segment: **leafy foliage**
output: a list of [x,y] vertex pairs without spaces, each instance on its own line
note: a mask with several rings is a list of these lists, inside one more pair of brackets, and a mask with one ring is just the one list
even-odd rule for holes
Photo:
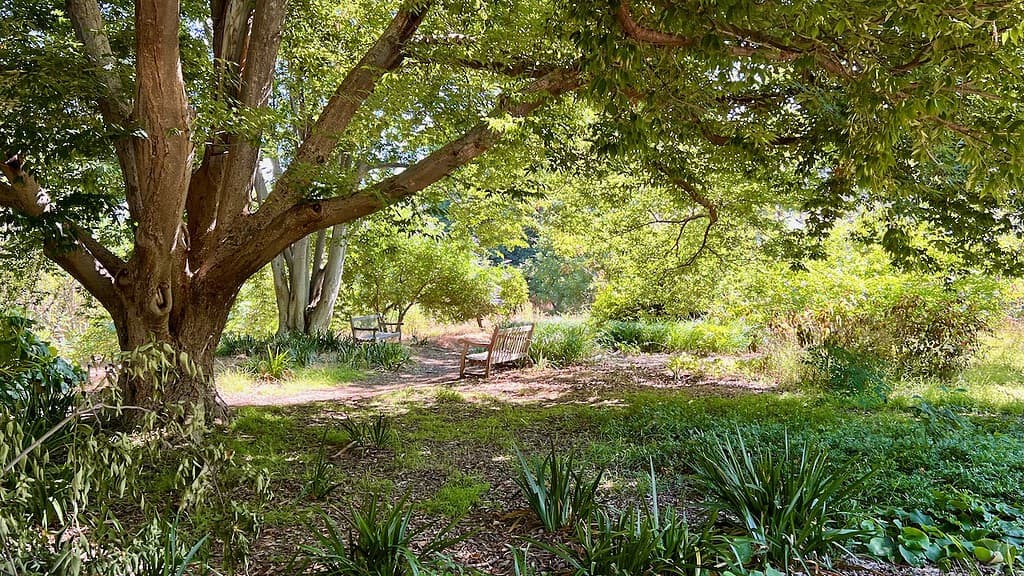
[[459,322],[495,314],[509,316],[527,301],[528,290],[522,274],[514,268],[490,266],[474,253],[472,244],[441,232],[405,232],[378,219],[361,229],[346,269],[346,278],[353,289],[349,294],[349,306],[359,309],[370,309],[384,317],[396,317],[400,322],[415,303],[434,318],[445,321]]
[[85,373],[58,356],[53,348],[41,340],[31,331],[32,323],[24,318],[13,316],[1,316],[0,321],[0,406],[14,414],[23,422],[30,423],[41,431],[48,430],[69,415],[79,402],[79,392],[86,379]]

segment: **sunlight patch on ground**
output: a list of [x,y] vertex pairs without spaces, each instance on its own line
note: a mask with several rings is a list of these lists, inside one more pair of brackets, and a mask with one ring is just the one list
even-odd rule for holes
[[217,388],[223,393],[232,394],[256,394],[260,396],[285,397],[299,392],[331,389],[360,380],[364,375],[362,371],[344,366],[319,366],[295,369],[290,377],[282,380],[265,380],[238,369],[228,369],[216,375]]

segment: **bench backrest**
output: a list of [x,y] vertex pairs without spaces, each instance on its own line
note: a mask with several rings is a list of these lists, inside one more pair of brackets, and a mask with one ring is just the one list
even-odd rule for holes
[[354,316],[350,318],[351,327],[355,329],[373,329],[380,330],[381,327],[380,322],[380,318],[376,315],[368,315],[366,316]]
[[496,328],[492,336],[491,354],[500,356],[504,362],[527,357],[534,328],[533,323],[528,325],[500,328]]
[[356,316],[350,317],[350,323],[353,339],[357,340],[370,339],[374,338],[377,332],[381,331],[380,318],[376,315],[370,315],[366,316]]

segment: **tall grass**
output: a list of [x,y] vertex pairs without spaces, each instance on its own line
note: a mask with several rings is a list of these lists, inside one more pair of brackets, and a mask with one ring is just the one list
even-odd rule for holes
[[546,363],[556,367],[561,367],[585,363],[592,359],[598,352],[598,347],[593,330],[588,325],[581,321],[554,321],[540,323],[536,325],[530,349],[530,357],[535,364]]
[[630,352],[688,352],[701,355],[721,353],[738,353],[748,350],[753,344],[752,330],[745,323],[735,320],[720,322],[709,320],[690,320],[677,322],[625,321],[609,321],[601,326],[599,338],[601,344],[611,349]]
[[224,334],[216,352],[222,356],[244,355],[253,358],[273,359],[280,364],[286,363],[299,367],[306,367],[325,356],[332,356],[337,364],[357,368],[369,368],[389,370],[399,369],[410,361],[410,353],[405,346],[392,342],[358,343],[350,338],[331,332],[322,332],[314,334],[291,333],[279,334],[263,339],[243,334]]

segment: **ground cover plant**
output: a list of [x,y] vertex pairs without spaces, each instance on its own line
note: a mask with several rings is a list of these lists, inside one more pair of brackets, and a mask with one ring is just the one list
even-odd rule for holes
[[[844,566],[850,554],[903,566],[1019,566],[1024,526],[1018,491],[1024,479],[1024,428],[1016,401],[997,402],[946,387],[942,381],[914,381],[920,394],[870,406],[816,387],[788,391],[752,392],[717,384],[713,394],[700,393],[655,366],[640,380],[636,368],[607,372],[585,387],[571,387],[552,399],[525,403],[474,391],[473,385],[409,395],[397,392],[339,410],[330,404],[239,409],[231,423],[180,431],[200,442],[177,442],[173,433],[151,450],[132,436],[96,436],[87,428],[46,440],[47,448],[6,472],[5,525],[16,531],[27,522],[60,526],[85,499],[61,488],[68,452],[92,462],[82,441],[91,436],[109,451],[105,463],[130,458],[135,463],[94,477],[89,490],[107,495],[111,512],[125,517],[124,530],[107,533],[129,560],[167,566],[208,566],[229,572],[303,570],[308,573],[366,573],[369,560],[403,573],[446,573],[478,567],[494,573],[550,572],[567,565],[580,574],[620,573],[702,570],[705,574],[793,569],[814,561]],[[8,547],[5,559],[13,570],[44,570],[81,549],[54,549],[36,541],[32,565]],[[180,514],[137,525],[133,511],[144,501],[148,511],[170,502],[187,502]],[[558,368],[536,369],[553,377]]]

